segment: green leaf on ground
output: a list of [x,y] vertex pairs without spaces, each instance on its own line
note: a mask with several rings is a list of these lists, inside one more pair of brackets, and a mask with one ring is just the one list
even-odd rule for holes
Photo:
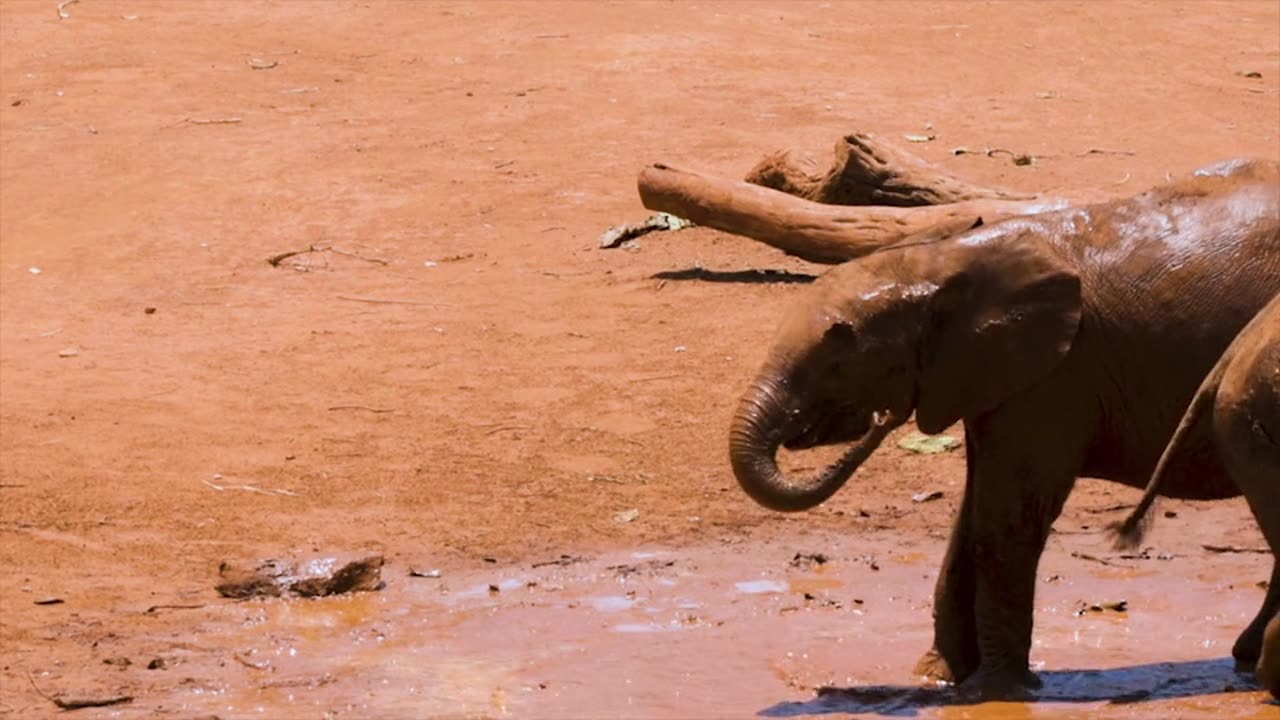
[[898,440],[898,447],[919,454],[934,454],[951,451],[960,446],[961,442],[956,438],[945,435],[935,435],[931,436],[916,432]]

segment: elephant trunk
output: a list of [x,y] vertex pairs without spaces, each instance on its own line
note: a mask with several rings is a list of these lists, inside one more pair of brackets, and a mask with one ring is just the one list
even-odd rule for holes
[[788,411],[779,398],[780,393],[775,382],[766,377],[759,380],[743,399],[732,425],[730,435],[730,457],[734,473],[742,489],[759,504],[774,511],[795,512],[810,509],[830,498],[874,451],[887,434],[901,422],[891,416],[877,414],[869,431],[849,448],[843,456],[809,480],[797,482],[786,476],[777,465],[776,454],[783,441],[783,431],[788,419]]

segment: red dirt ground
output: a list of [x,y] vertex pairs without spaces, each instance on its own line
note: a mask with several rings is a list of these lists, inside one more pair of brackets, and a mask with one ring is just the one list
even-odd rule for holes
[[[800,284],[661,280],[655,274],[689,269],[822,271],[744,239],[700,229],[642,237],[634,251],[597,249],[604,228],[645,217],[633,187],[637,170],[655,160],[738,178],[764,153],[789,147],[821,157],[842,133],[938,135],[910,149],[965,179],[1039,193],[1089,188],[1129,194],[1199,165],[1240,154],[1280,158],[1280,4],[1260,3],[652,3],[166,2],[78,2],[59,21],[54,0],[0,3],[0,647],[0,712],[28,718],[56,711],[27,684],[28,671],[47,690],[95,682],[94,642],[143,632],[138,608],[161,603],[212,603],[219,561],[326,552],[383,552],[391,570],[418,563],[472,573],[493,557],[503,568],[555,555],[744,542],[768,546],[812,537],[874,537],[881,547],[924,552],[935,566],[963,474],[962,454],[914,457],[888,443],[844,492],[813,513],[784,517],[756,507],[737,490],[726,464],[727,418]],[[1152,542],[1212,566],[1201,543],[1260,545],[1251,517],[1241,503],[1167,503]],[[1083,481],[1058,529],[1096,528],[1137,492]],[[950,149],[1000,147],[1038,156],[1031,167]],[[927,606],[911,610],[918,650],[927,645]],[[136,713],[146,710],[146,680],[126,679]],[[1266,575],[1262,557],[1236,582],[1248,588]],[[947,493],[940,502],[911,504],[911,494],[937,488]],[[266,258],[315,245],[329,248],[268,265]],[[218,648],[217,634],[189,643]]]

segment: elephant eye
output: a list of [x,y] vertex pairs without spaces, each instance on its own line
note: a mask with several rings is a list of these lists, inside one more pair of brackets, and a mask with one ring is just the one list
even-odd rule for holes
[[834,340],[844,344],[852,344],[854,341],[854,331],[851,324],[845,321],[841,321],[833,324],[826,330],[825,335],[827,339]]

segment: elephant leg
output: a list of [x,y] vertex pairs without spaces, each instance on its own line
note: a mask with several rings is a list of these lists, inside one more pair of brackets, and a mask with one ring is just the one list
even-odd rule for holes
[[[1280,548],[1280,448],[1271,442],[1268,429],[1246,417],[1240,423],[1247,423],[1247,427],[1232,429],[1229,425],[1223,432],[1235,434],[1237,442],[1220,442],[1225,462],[1231,475],[1244,495],[1273,554],[1273,566],[1268,587],[1262,606],[1255,617],[1235,642],[1232,652],[1239,670],[1253,670],[1261,655],[1264,633],[1267,625],[1280,609],[1280,566],[1274,558]],[[1250,442],[1239,442],[1242,433],[1249,438]],[[1280,438],[1280,425],[1273,430]]]
[[[1261,656],[1265,630],[1268,624],[1280,609],[1280,565],[1273,560],[1273,566],[1268,588],[1259,612],[1237,639],[1231,651],[1238,671],[1253,671]],[[1268,542],[1274,547],[1269,537]]]
[[1004,698],[1024,696],[1028,690],[1040,687],[1040,681],[1029,669],[1038,563],[1054,521],[1058,518],[1074,483],[1075,473],[1070,458],[1078,457],[1073,448],[1052,447],[1057,438],[1038,443],[1035,437],[1027,438],[1024,419],[1022,432],[994,432],[990,437],[1001,438],[984,452],[984,445],[979,442],[975,471],[975,492],[971,526],[975,574],[974,611],[980,658],[978,670],[963,683],[962,689],[985,697]]
[[[964,493],[955,521],[941,569],[935,586],[933,611],[934,627],[933,647],[917,662],[915,672],[937,681],[957,683],[966,679],[977,669],[979,661],[977,630],[973,613],[975,582],[972,534],[971,530],[974,490],[973,451],[966,449],[967,474]],[[973,447],[966,427],[966,448]]]
[[1261,656],[1258,661],[1256,670],[1259,683],[1272,694],[1274,698],[1280,699],[1280,613],[1268,623],[1265,630]]
[[1280,548],[1280,407],[1280,343],[1275,341],[1252,353],[1243,350],[1225,372],[1221,381],[1215,406],[1215,440],[1227,471],[1246,499],[1273,554],[1273,567],[1267,592],[1260,611],[1236,641],[1232,653],[1239,669],[1253,670],[1261,654],[1266,626],[1280,609],[1280,568],[1274,559]]

